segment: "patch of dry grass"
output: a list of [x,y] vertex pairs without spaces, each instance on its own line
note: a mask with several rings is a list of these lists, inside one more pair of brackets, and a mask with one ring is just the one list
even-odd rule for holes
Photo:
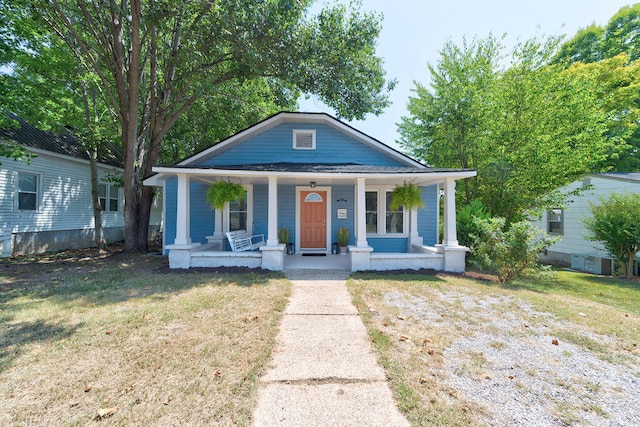
[[248,425],[255,402],[258,376],[269,359],[290,286],[288,281],[279,274],[168,272],[161,257],[120,254],[115,256],[55,260],[45,265],[36,261],[2,261],[0,279],[1,324],[0,353],[0,425],[86,425],[100,421],[99,411],[111,423],[121,425]]
[[[450,386],[447,380],[452,374],[480,382],[505,381],[519,382],[526,390],[528,377],[535,378],[538,372],[518,372],[503,379],[494,378],[486,355],[480,350],[467,351],[459,355],[465,362],[457,367],[458,372],[447,372],[445,368],[448,349],[453,345],[478,335],[495,336],[487,341],[487,351],[504,352],[516,338],[529,342],[541,331],[546,337],[542,340],[552,347],[551,338],[556,337],[607,361],[621,364],[638,360],[640,340],[640,318],[636,308],[640,306],[640,287],[632,283],[563,272],[555,281],[543,283],[528,282],[506,287],[490,282],[449,275],[380,275],[368,273],[353,276],[347,284],[390,380],[390,384],[401,409],[413,425],[459,426],[464,425],[483,425],[492,409],[472,400]],[[568,422],[572,420],[562,408],[562,402],[556,402],[560,418]],[[596,407],[591,412],[601,415]],[[596,337],[609,337],[606,341]]]

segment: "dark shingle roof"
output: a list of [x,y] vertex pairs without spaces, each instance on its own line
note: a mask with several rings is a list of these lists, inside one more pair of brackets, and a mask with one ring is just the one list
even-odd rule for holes
[[[18,144],[72,157],[86,160],[90,159],[82,145],[73,135],[69,134],[63,135],[41,130],[34,127],[19,117],[13,114],[8,114],[8,117],[19,122],[19,127],[11,128],[0,128],[0,138],[8,139]],[[121,149],[113,144],[105,144],[106,146],[99,155],[98,162],[112,166],[122,167],[123,159],[123,154]]]
[[248,171],[271,172],[291,172],[322,173],[413,173],[463,171],[462,169],[447,169],[439,168],[391,166],[364,165],[352,163],[303,163],[281,162],[280,163],[258,164],[226,165],[200,165],[194,166],[190,165],[178,166],[174,165],[170,167],[190,169],[217,170],[231,170]]

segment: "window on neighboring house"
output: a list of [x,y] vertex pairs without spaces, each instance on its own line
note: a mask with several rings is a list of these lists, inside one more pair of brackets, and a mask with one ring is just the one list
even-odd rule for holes
[[380,236],[389,235],[399,235],[404,234],[404,230],[405,214],[402,208],[395,210],[390,210],[391,191],[385,188],[381,188],[377,190],[369,190],[365,192],[366,218],[367,234]]
[[99,196],[99,200],[102,212],[107,211],[107,209],[111,212],[119,212],[119,189],[116,185],[110,184],[106,184],[102,183],[98,184]]
[[119,189],[118,187],[114,185],[110,185],[109,188],[109,211],[114,212],[118,212],[119,210]]
[[252,231],[252,216],[251,212],[252,208],[252,192],[250,191],[250,187],[245,187],[245,198],[242,200],[236,200],[228,204],[224,211],[224,223],[223,225],[224,231],[230,231],[245,230],[250,234]]
[[18,173],[18,210],[36,211],[38,207],[38,198],[39,176],[35,174],[25,173]]
[[377,191],[365,191],[366,206],[365,210],[366,218],[366,229],[367,233],[371,233],[376,234],[378,231],[378,195]]
[[402,207],[399,207],[398,210],[391,210],[390,205],[392,192],[387,190],[386,195],[386,216],[385,214],[386,222],[386,234],[402,234],[404,231],[404,212]]
[[107,188],[108,188],[106,184],[98,184],[99,196],[99,201],[102,212],[106,210],[107,192]]
[[563,235],[564,231],[563,226],[563,213],[564,215],[563,209],[559,208],[555,208],[547,211],[547,233],[555,235]]
[[316,147],[316,134],[315,130],[293,130],[293,148],[301,150],[314,150]]

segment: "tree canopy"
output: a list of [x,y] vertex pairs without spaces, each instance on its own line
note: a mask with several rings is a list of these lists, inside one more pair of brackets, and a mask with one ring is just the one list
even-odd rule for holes
[[207,103],[238,91],[245,94],[252,82],[262,79],[260,90],[279,88],[289,102],[288,90],[315,94],[340,115],[349,119],[362,118],[368,113],[379,114],[388,104],[388,93],[395,82],[386,80],[381,59],[375,55],[380,16],[361,12],[357,1],[349,8],[341,5],[326,6],[315,16],[309,16],[307,10],[312,1],[270,0],[235,0],[216,2],[201,0],[186,2],[171,0],[131,0],[116,2],[57,0],[13,0],[0,2],[2,10],[9,19],[0,34],[4,62],[17,51],[41,52],[30,41],[35,37],[32,28],[47,28],[51,43],[64,42],[73,56],[72,63],[91,75],[108,115],[113,118],[124,149],[126,249],[146,249],[148,224],[153,191],[141,185],[143,178],[151,174],[151,169],[159,160],[165,138],[181,117],[193,118],[192,107],[198,103]]
[[640,212],[640,193],[627,193],[619,194],[613,193],[606,198],[602,197],[599,204],[590,205],[591,216],[583,221],[589,233],[588,239],[595,241],[600,241],[616,262],[620,269],[620,274],[624,277],[634,276],[633,265],[636,254],[640,251],[640,221],[638,221],[638,212]]
[[[622,7],[609,21],[606,26],[591,25],[578,31],[576,35],[563,43],[552,62],[574,68],[578,63],[587,64],[592,64],[592,70],[596,69],[598,65],[614,59],[602,68],[610,68],[609,72],[605,73],[600,80],[605,91],[633,90],[636,94],[634,110],[640,109],[640,93],[637,86],[640,55],[640,3]],[[634,132],[627,135],[623,144],[617,143],[616,149],[612,152],[608,164],[615,171],[623,172],[640,171],[640,128],[637,127],[637,120],[623,120],[616,127],[620,129],[625,126]],[[619,131],[612,134],[614,138],[619,136]],[[616,68],[611,68],[612,63],[616,63]]]
[[[463,183],[465,202],[480,200],[494,215],[506,218],[507,223],[519,220],[526,211],[555,203],[554,190],[579,178],[586,173],[604,169],[609,155],[628,135],[629,127],[616,128],[622,118],[630,116],[634,93],[614,92],[618,102],[613,101],[612,92],[606,92],[601,84],[608,69],[602,67],[595,69],[567,68],[549,61],[559,45],[557,39],[530,40],[517,45],[509,55],[504,55],[504,48],[498,39],[490,37],[484,40],[464,41],[461,47],[448,42],[441,52],[441,58],[436,66],[430,66],[431,83],[429,88],[416,82],[416,95],[409,99],[408,114],[400,123],[401,145],[431,166],[473,168],[478,170],[477,179]],[[618,134],[617,140],[609,136],[614,129]],[[508,66],[502,66],[506,58],[510,61]]]

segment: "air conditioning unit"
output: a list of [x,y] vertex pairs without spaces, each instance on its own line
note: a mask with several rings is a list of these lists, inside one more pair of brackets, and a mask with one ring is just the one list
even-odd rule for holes
[[583,271],[595,274],[610,275],[613,273],[613,261],[609,258],[604,257],[600,255],[578,253],[576,254],[572,254],[571,259],[571,268],[576,270]]

